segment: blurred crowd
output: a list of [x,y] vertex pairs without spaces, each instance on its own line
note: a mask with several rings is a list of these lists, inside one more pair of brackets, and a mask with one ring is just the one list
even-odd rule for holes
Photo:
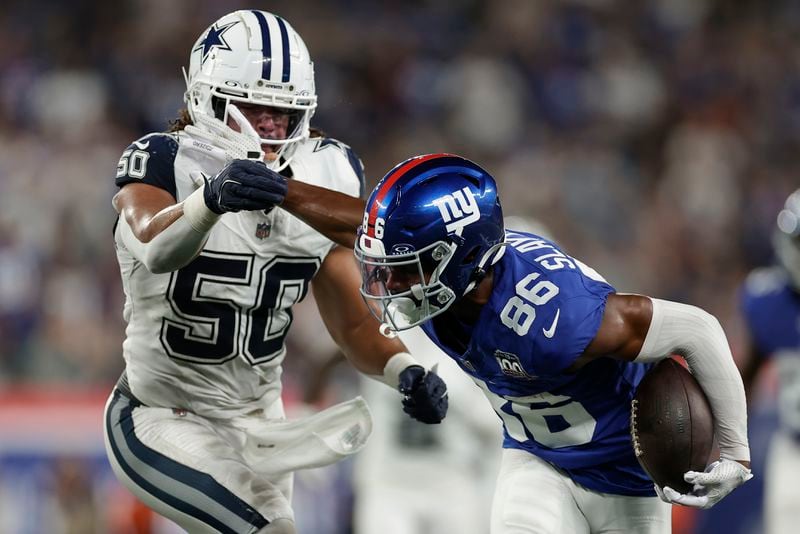
[[314,122],[330,135],[350,144],[365,161],[369,187],[397,162],[417,153],[451,151],[475,159],[497,176],[506,213],[539,218],[571,253],[596,267],[617,287],[701,305],[722,318],[738,357],[742,342],[735,303],[736,288],[750,267],[770,262],[769,236],[778,207],[798,182],[795,172],[800,134],[800,4],[791,1],[723,0],[598,0],[548,1],[320,0],[257,2],[122,0],[118,2],[31,0],[5,2],[0,18],[4,44],[0,49],[0,385],[34,382],[109,384],[121,369],[122,297],[112,243],[114,173],[121,150],[144,133],[164,130],[182,105],[183,79],[180,71],[197,36],[216,17],[236,7],[269,9],[286,17],[304,37],[315,61],[320,104]]
[[[700,305],[722,319],[738,360],[746,357],[743,330],[737,308],[737,288],[750,268],[771,262],[770,234],[777,213],[788,193],[800,185],[796,171],[800,150],[800,3],[789,0],[448,0],[276,0],[272,1],[150,0],[89,1],[6,0],[0,13],[0,340],[0,392],[24,385],[110,389],[122,368],[122,292],[112,242],[114,174],[122,149],[145,133],[165,130],[182,105],[183,74],[194,39],[217,17],[236,8],[259,8],[282,14],[304,38],[315,62],[319,105],[314,122],[329,135],[350,144],[366,163],[368,189],[396,163],[418,153],[452,151],[477,161],[497,177],[506,214],[537,218],[570,253],[593,266],[618,288]],[[287,360],[287,394],[296,396],[310,372],[331,350],[313,306],[303,303],[297,309]]]

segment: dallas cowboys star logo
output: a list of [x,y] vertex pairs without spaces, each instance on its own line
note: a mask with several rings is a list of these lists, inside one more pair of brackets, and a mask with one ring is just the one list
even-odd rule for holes
[[223,34],[232,26],[240,21],[234,21],[220,27],[217,27],[216,23],[210,28],[204,40],[198,44],[194,51],[202,51],[202,57],[201,64],[204,63],[212,49],[216,47],[221,49],[231,51],[230,47],[224,38]]

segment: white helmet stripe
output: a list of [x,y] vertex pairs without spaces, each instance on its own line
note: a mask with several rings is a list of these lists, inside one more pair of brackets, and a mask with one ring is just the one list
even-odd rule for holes
[[282,51],[282,77],[281,81],[285,83],[290,81],[290,56],[288,32],[284,20],[280,17],[276,16],[275,19],[277,20],[280,32]]
[[271,61],[272,57],[270,33],[268,23],[263,12],[256,10],[251,11],[256,18],[258,22],[260,29],[262,45],[262,53],[264,60],[262,64],[262,78],[269,80],[271,77]]

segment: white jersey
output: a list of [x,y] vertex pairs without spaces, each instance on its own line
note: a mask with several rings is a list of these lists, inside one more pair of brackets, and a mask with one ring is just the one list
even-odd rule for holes
[[[305,297],[310,282],[334,243],[289,213],[277,208],[266,214],[262,210],[222,214],[197,258],[173,273],[153,274],[126,249],[116,228],[115,241],[125,295],[124,317],[127,323],[123,352],[131,392],[146,405],[183,408],[209,417],[230,416],[268,408],[280,399],[281,363],[285,355],[284,338],[292,321],[291,306]],[[167,134],[150,134],[131,144],[120,159],[116,181],[119,186],[140,181],[166,190],[181,202],[202,184],[202,174],[212,176],[222,169],[222,163],[209,159],[186,132]],[[291,178],[358,197],[363,187],[363,167],[349,147],[330,138],[313,138],[299,143],[290,166]]]

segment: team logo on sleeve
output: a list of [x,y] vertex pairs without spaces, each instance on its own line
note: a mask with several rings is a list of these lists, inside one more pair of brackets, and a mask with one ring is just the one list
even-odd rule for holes
[[479,219],[480,215],[479,208],[473,193],[468,186],[449,195],[445,195],[433,201],[433,204],[437,206],[446,225],[447,232],[453,232],[460,236],[463,228]]
[[495,350],[494,355],[503,373],[504,374],[511,377],[528,380],[536,380],[537,377],[528,373],[522,366],[520,359],[517,355],[499,350]]

